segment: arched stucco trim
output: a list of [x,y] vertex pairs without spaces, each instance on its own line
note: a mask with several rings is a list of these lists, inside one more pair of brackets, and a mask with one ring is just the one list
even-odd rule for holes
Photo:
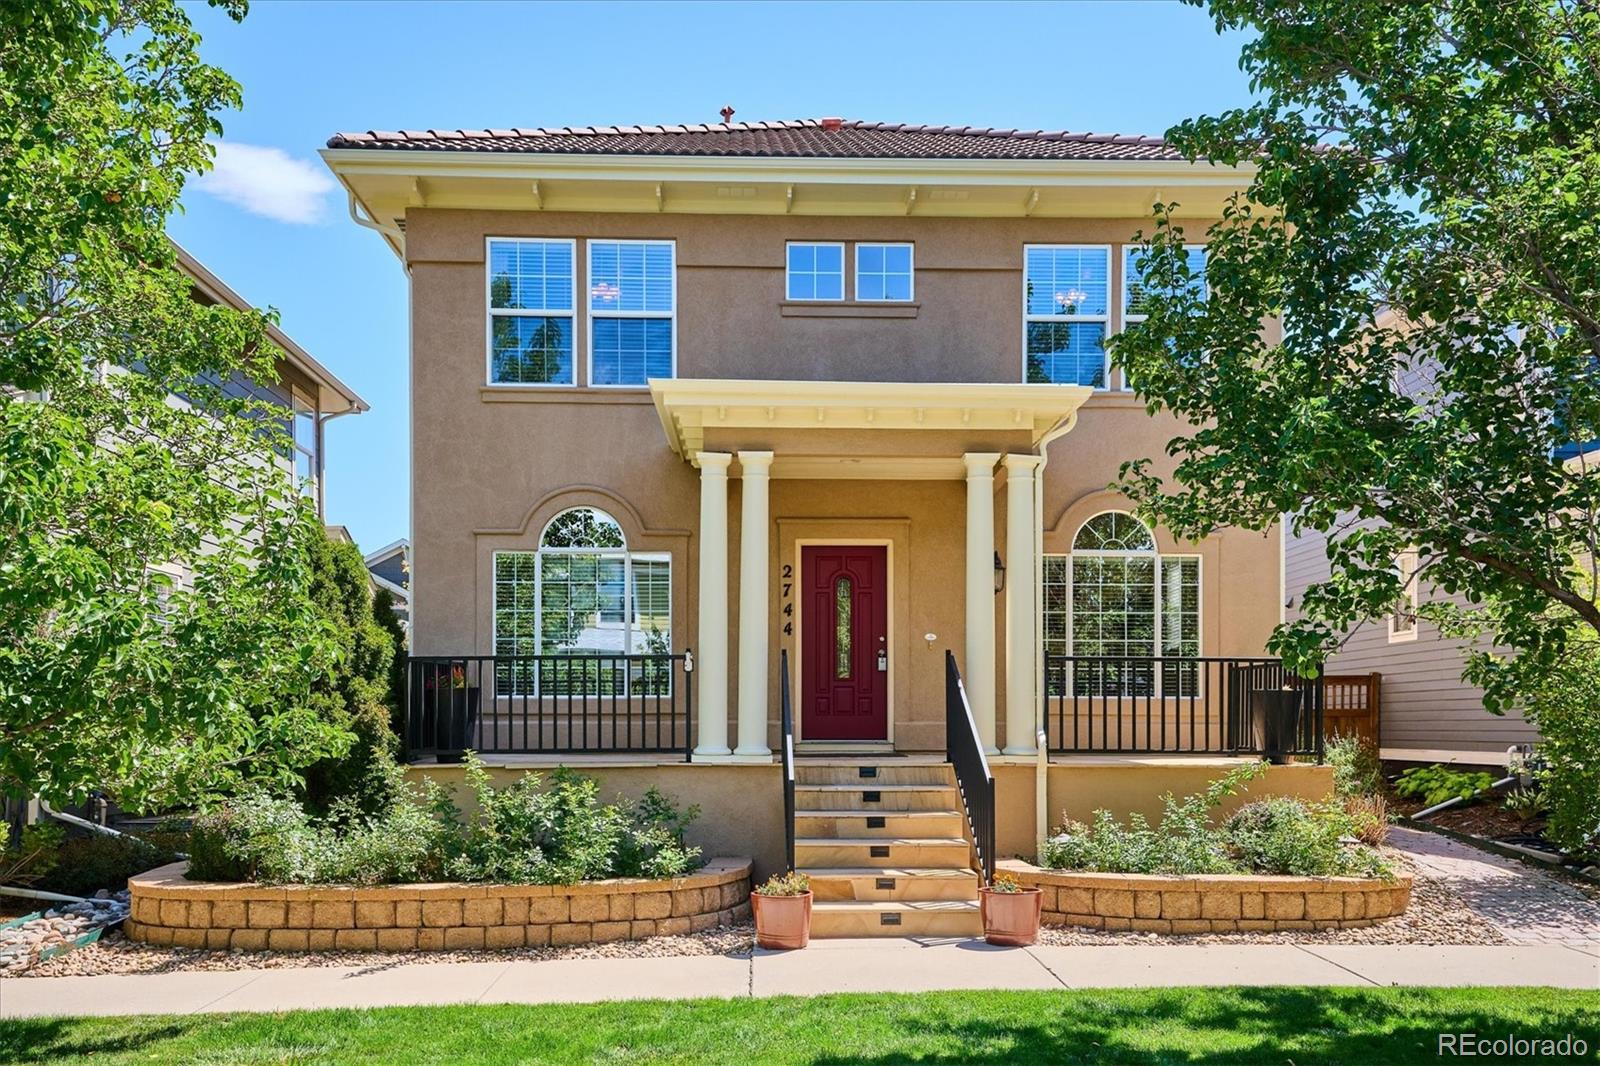
[[[1083,524],[1099,514],[1113,511],[1134,514],[1134,509],[1128,499],[1118,491],[1098,490],[1084,494],[1067,504],[1044,530],[1044,550],[1046,554],[1065,554],[1071,551],[1073,539]],[[1177,539],[1164,526],[1142,523],[1154,533],[1156,549],[1159,553],[1203,554],[1204,542],[1194,543]]]
[[646,526],[637,509],[623,497],[610,489],[595,485],[571,485],[552,490],[534,502],[517,526],[505,528],[486,528],[473,530],[475,536],[515,537],[525,535],[532,529],[537,535],[558,513],[587,505],[608,512],[623,529],[624,535],[631,541],[636,533],[639,537],[689,537],[690,530],[669,528],[655,529]]

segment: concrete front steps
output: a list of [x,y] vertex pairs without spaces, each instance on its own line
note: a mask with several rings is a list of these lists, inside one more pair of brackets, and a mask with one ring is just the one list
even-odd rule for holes
[[983,933],[977,903],[979,878],[972,868],[972,849],[952,769],[946,764],[897,764],[889,762],[801,763],[796,767],[795,866],[810,877],[814,895],[811,933],[815,938],[932,936],[941,937],[977,936]]

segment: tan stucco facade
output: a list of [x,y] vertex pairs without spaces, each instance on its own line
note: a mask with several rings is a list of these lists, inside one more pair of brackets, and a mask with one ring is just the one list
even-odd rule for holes
[[[490,386],[486,382],[485,239],[501,235],[575,238],[581,279],[585,237],[673,239],[677,258],[677,378],[1021,384],[1023,377],[1022,261],[1024,244],[1109,244],[1113,276],[1110,332],[1119,328],[1121,249],[1146,224],[1138,219],[835,218],[414,209],[406,215],[405,247],[412,294],[414,654],[487,654],[493,650],[493,554],[534,547],[547,520],[570,506],[595,505],[618,519],[631,549],[671,553],[674,648],[699,648],[700,470],[672,450],[648,389],[587,388],[584,301],[579,300],[574,335],[577,387]],[[963,578],[967,486],[962,479],[925,472],[884,480],[772,477],[768,510],[768,744],[777,740],[779,650],[796,648],[783,633],[779,576],[805,542],[850,540],[889,545],[891,577],[891,739],[902,751],[943,748],[943,652],[966,648],[967,593]],[[1084,401],[1071,430],[1048,445],[1041,518],[1044,553],[1065,553],[1079,524],[1099,511],[1126,506],[1109,488],[1124,460],[1153,456],[1158,472],[1171,469],[1162,449],[1181,427],[1168,416],[1150,417],[1130,392],[1106,391]],[[1192,545],[1157,531],[1160,550],[1200,555],[1203,655],[1258,655],[1279,615],[1279,537],[1232,530]],[[811,428],[707,428],[703,448],[720,454],[767,450],[777,456],[932,457],[957,461],[966,453],[1027,454],[1037,450],[1029,430],[881,429],[822,425]],[[785,243],[791,240],[894,240],[915,244],[916,300],[910,305],[797,304],[784,301]],[[741,480],[737,462],[730,469],[727,515],[728,663],[725,677],[730,739],[735,735],[740,617]],[[1007,553],[1006,470],[1002,463],[993,473],[995,551]],[[999,737],[1005,738],[1006,669],[1003,660],[994,669]],[[996,649],[1006,655],[1005,595],[994,595]]]

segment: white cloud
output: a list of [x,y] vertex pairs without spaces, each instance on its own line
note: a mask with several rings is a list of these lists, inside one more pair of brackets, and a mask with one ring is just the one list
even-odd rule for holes
[[326,214],[329,194],[336,186],[334,179],[318,164],[295,158],[278,148],[231,142],[217,142],[214,168],[194,181],[195,188],[252,213],[282,222],[308,224],[319,222]]

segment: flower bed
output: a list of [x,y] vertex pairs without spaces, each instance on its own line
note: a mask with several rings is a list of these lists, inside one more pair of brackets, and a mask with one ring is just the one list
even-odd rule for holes
[[1409,904],[1413,878],[1404,873],[1391,880],[1346,877],[1321,878],[1288,876],[1206,874],[1178,876],[1045,870],[1017,859],[997,864],[1024,884],[1043,889],[1043,924],[1073,925],[1106,930],[1180,934],[1238,931],[1269,931],[1360,927],[1402,913]]
[[197,882],[185,878],[186,865],[178,862],[129,879],[133,914],[124,928],[129,938],[155,944],[198,948],[256,950],[448,950],[579,944],[688,933],[749,919],[751,862],[743,858],[718,858],[688,876],[665,879],[618,878],[565,885],[524,885],[452,883],[358,886]]

